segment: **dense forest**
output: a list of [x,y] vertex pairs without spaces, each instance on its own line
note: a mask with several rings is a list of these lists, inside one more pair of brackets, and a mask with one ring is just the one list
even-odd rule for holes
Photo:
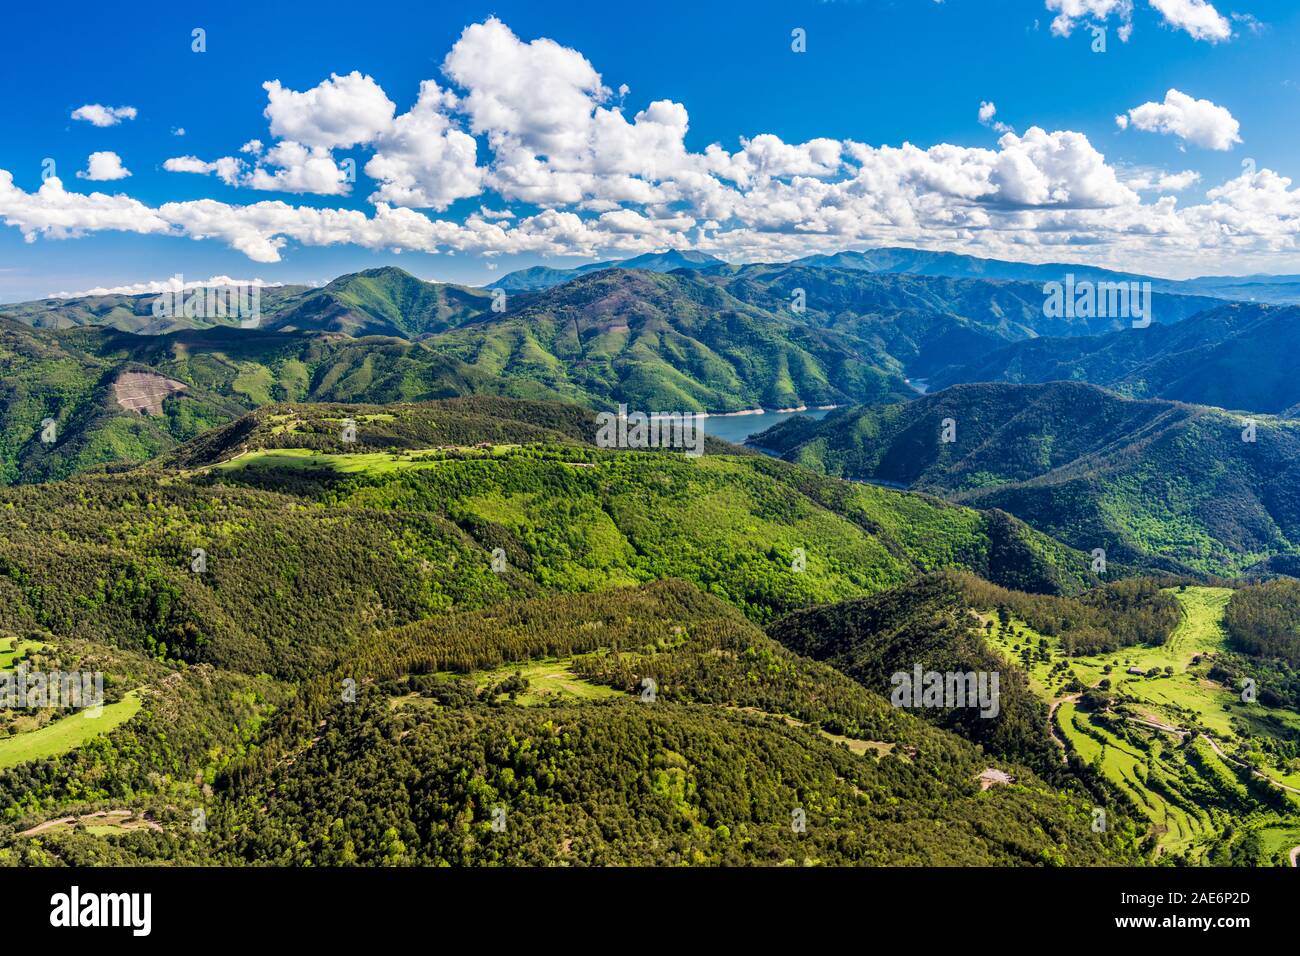
[[[716,443],[703,458],[594,448],[589,411],[492,397],[387,406],[274,404],[205,433],[143,466],[0,490],[0,668],[91,668],[105,672],[109,720],[70,745],[57,735],[80,727],[80,714],[0,711],[0,864],[175,863],[327,865],[616,864],[858,864],[1089,865],[1151,861],[1158,856],[1142,807],[1090,762],[1062,759],[1033,675],[995,645],[1001,628],[1031,629],[1070,658],[1163,647],[1183,617],[1168,580],[1100,578],[1088,558],[1008,516],[835,478]],[[889,675],[917,664],[940,670],[998,672],[999,712],[891,707]],[[1277,685],[1278,665],[1257,660],[1251,673]],[[1111,821],[1103,832],[1090,825],[1099,805]],[[1289,759],[1279,737],[1268,759]],[[1220,855],[1248,852],[1229,840]]]
[[1228,607],[1226,624],[1234,645],[1244,653],[1259,657],[1279,658],[1294,667],[1300,667],[1300,583],[1293,579],[1282,578],[1252,587],[1243,588],[1235,592]]
[[1281,570],[1300,553],[1300,504],[1294,491],[1300,478],[1300,427],[1285,418],[1237,413],[1161,400],[1134,400],[1081,381],[1037,384],[990,383],[958,385],[905,402],[840,409],[816,423],[798,417],[752,437],[753,444],[818,472],[925,492],[977,508],[1001,510],[1082,551],[1103,551],[1108,564],[1156,573],[1233,575]]

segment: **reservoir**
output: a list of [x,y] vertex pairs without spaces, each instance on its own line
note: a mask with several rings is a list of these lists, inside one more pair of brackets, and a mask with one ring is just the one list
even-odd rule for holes
[[802,414],[815,420],[826,417],[830,410],[826,409],[811,409],[803,412],[779,412],[769,411],[762,414],[751,414],[728,416],[711,416],[703,420],[706,434],[741,445],[752,435]]

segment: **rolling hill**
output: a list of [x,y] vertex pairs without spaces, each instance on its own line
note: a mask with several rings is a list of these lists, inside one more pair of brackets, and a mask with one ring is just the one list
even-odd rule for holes
[[[39,329],[67,329],[88,326],[98,326],[142,334],[163,334],[177,331],[238,325],[238,319],[175,316],[163,318],[155,315],[154,305],[158,298],[158,294],[131,294],[112,293],[102,295],[44,299],[21,303],[0,305],[0,318],[9,318]],[[298,285],[266,286],[259,290],[260,304],[264,314],[273,314],[290,307],[312,292],[311,287]]]
[[562,286],[527,298],[505,313],[432,337],[429,345],[487,376],[504,380],[506,394],[559,399],[609,407],[619,401],[647,411],[726,411],[836,404],[855,396],[903,396],[910,390],[887,358],[881,359],[847,336],[811,325],[795,316],[751,305],[692,273],[657,274],[643,271],[610,269],[580,277]]
[[[755,436],[753,442],[799,464],[830,474],[921,490],[977,507],[1001,509],[1084,551],[1105,548],[1110,558],[1168,569],[1233,574],[1285,559],[1300,548],[1300,503],[1293,491],[1300,476],[1300,425],[1261,415],[1255,423],[1254,441],[1243,441],[1250,420],[1217,409],[1158,400],[1131,400],[1085,384],[1055,383],[1043,385],[986,384],[955,386],[910,403],[842,410],[817,423],[796,419]],[[941,441],[944,420],[952,420],[955,441]]]
[[[1085,809],[1096,799],[1068,777],[1043,778],[1012,756],[989,756],[968,740],[902,711],[843,673],[772,641],[757,625],[785,612],[907,585],[934,568],[961,567],[1006,582],[1074,592],[1093,585],[1085,560],[1008,517],[825,478],[758,456],[606,451],[583,441],[590,412],[489,397],[404,407],[282,405],[261,410],[148,468],[0,490],[0,649],[109,669],[114,695],[133,694],[139,709],[92,746],[50,749],[0,771],[0,862],[297,864],[680,863],[696,864],[871,863],[1101,864],[1141,859],[1128,829],[1092,834]],[[108,806],[151,823],[108,835],[47,822]],[[341,416],[358,422],[358,443],[326,440]],[[1016,782],[984,792],[978,778],[992,763]],[[204,806],[207,833],[195,835],[184,807]],[[0,744],[31,732],[0,719]],[[492,825],[499,807],[511,822],[503,832]],[[791,564],[795,547],[806,550],[806,567]]]
[[456,285],[422,281],[401,269],[386,267],[343,276],[272,311],[263,322],[263,327],[277,331],[314,331],[339,332],[353,336],[384,335],[411,339],[456,327],[489,313],[493,297],[485,291]]
[[[280,401],[339,401],[402,402],[498,391],[500,386],[456,360],[436,353],[427,346],[402,339],[217,328],[144,337],[101,327],[49,332],[0,318],[0,484],[66,477],[99,465],[142,462],[254,408]],[[157,399],[141,405],[117,384],[126,376],[151,380]],[[52,420],[54,429],[48,433],[41,423]]]

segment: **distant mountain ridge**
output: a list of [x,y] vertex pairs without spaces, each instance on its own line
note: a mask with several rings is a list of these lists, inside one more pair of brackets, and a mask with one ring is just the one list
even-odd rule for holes
[[[168,333],[147,335],[133,318],[131,332],[92,324],[63,329],[31,328],[49,317],[27,312],[0,323],[8,349],[0,354],[5,401],[0,411],[2,482],[61,477],[100,463],[140,460],[249,409],[281,401],[413,402],[475,393],[568,402],[598,409],[628,403],[638,410],[722,412],[903,401],[919,393],[911,380],[946,375],[954,359],[979,360],[1013,343],[1046,335],[1086,335],[1114,328],[1114,319],[1051,319],[1043,315],[1041,290],[1029,283],[874,274],[811,266],[716,266],[692,270],[603,269],[536,293],[499,293],[424,281],[391,266],[344,276],[318,289],[281,289],[265,296],[257,328],[180,319]],[[130,368],[178,382],[142,411],[120,407],[112,382]],[[153,314],[150,296],[102,311],[61,315],[69,323]],[[1195,316],[1216,300],[1158,295],[1159,313],[1172,319]],[[48,417],[59,423],[60,439],[53,445],[38,441],[39,424]]]
[[[932,278],[1041,283],[1063,280],[1068,273],[1078,280],[1151,282],[1154,292],[1273,304],[1300,304],[1300,275],[1205,276],[1186,280],[1173,280],[1079,264],[1037,264],[899,247],[815,255],[788,262],[731,265],[710,254],[688,250],[672,250],[566,268],[539,266],[514,271],[481,288],[419,280],[392,265],[345,275],[318,289],[301,285],[266,286],[261,289],[262,304],[272,328],[330,328],[334,331],[409,335],[439,330],[482,305],[484,292],[533,293],[550,289],[591,273],[614,268],[669,273],[679,270],[708,273],[814,268],[877,275],[909,275]],[[0,306],[0,313],[41,328],[66,328],[84,325],[108,325],[122,330],[150,334],[239,323],[220,319],[159,318],[152,313],[156,294],[108,294],[62,298],[52,297]],[[430,293],[411,286],[401,300],[415,308],[411,316],[398,316],[389,305],[374,300],[374,291],[383,297],[384,289],[361,291],[354,287],[367,280],[377,285],[421,283],[447,290],[441,303],[429,303]]]
[[1087,381],[1135,397],[1163,398],[1252,412],[1290,415],[1300,411],[1300,308],[1229,304],[1169,325],[1157,323],[1146,329],[1121,331],[1094,337],[1059,338],[1045,337],[1009,344],[936,373],[932,385],[936,388],[972,382],[1042,383],[1056,381]]
[[558,269],[541,266],[514,271],[489,284],[485,288],[516,292],[539,291],[557,286],[583,275],[611,268],[636,269],[665,273],[678,269],[701,270],[724,264],[722,260],[705,253],[690,251],[671,250],[664,253],[649,253],[624,260],[612,260],[584,265],[569,269]]
[[1091,281],[1150,281],[1154,290],[1172,294],[1209,296],[1224,299],[1275,304],[1300,304],[1300,275],[1205,276],[1184,280],[1177,280],[1074,263],[1037,264],[985,258],[955,253],[890,247],[862,252],[847,252],[806,257],[792,264],[825,266],[879,273],[902,273],[939,277],[1042,282],[1061,281],[1066,274]]

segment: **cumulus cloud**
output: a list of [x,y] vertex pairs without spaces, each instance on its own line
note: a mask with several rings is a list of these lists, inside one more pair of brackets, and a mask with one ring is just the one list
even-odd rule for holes
[[524,43],[500,20],[492,18],[466,28],[444,61],[444,73],[457,84],[470,91],[463,102],[474,132],[488,135],[495,149],[509,141],[547,156],[570,157],[582,153],[589,139],[593,106],[610,96],[592,64],[580,53],[543,37]]
[[241,179],[241,183],[258,190],[290,192],[296,194],[309,193],[324,195],[347,195],[355,174],[336,162],[330,150],[320,147],[309,147],[294,141],[284,141],[277,144],[260,157],[252,170]]
[[1051,31],[1058,36],[1069,36],[1080,22],[1105,23],[1113,16],[1118,18],[1120,22],[1118,34],[1122,41],[1127,41],[1132,31],[1132,0],[1046,0],[1046,9],[1057,14],[1051,24]]
[[136,108],[131,106],[109,107],[97,104],[88,104],[75,109],[71,114],[72,119],[88,122],[97,127],[108,127],[117,125],[124,120],[134,120],[138,114]]
[[1144,131],[1176,136],[1185,142],[1204,148],[1223,151],[1242,141],[1239,135],[1239,123],[1227,109],[1205,99],[1198,100],[1176,89],[1169,89],[1163,103],[1148,102],[1116,117],[1116,122],[1120,129],[1127,129],[1130,125]]
[[312,89],[302,92],[285,89],[277,79],[264,83],[269,102],[263,114],[270,122],[270,130],[274,137],[321,149],[344,148],[367,142],[390,126],[396,106],[370,76],[354,71],[344,76],[335,74]]
[[410,111],[398,117],[378,139],[376,153],[365,166],[365,173],[381,185],[370,197],[371,202],[387,202],[402,206],[442,210],[458,199],[471,197],[481,193],[484,172],[477,164],[477,143],[473,137],[455,127],[447,112],[456,106],[456,97],[430,79],[422,83],[418,100]]
[[1206,0],[1150,0],[1151,6],[1161,14],[1165,22],[1174,28],[1184,30],[1195,39],[1204,40],[1214,43],[1230,39],[1232,32],[1230,22],[1223,16]]
[[0,219],[21,231],[26,241],[33,242],[39,237],[58,239],[75,238],[89,232],[108,230],[142,233],[159,233],[168,231],[168,223],[157,211],[136,200],[123,195],[111,196],[97,192],[86,195],[66,192],[59,177],[49,177],[35,193],[28,193],[15,186],[12,174],[0,168]]
[[308,147],[289,141],[279,143],[264,154],[258,141],[253,141],[241,150],[254,156],[252,163],[239,157],[227,156],[209,162],[191,155],[169,158],[163,164],[164,169],[171,172],[202,174],[214,174],[227,185],[245,187],[257,190],[328,195],[347,195],[354,175],[337,162],[329,150]]
[[[1046,9],[1057,14],[1051,25],[1052,33],[1068,37],[1079,23],[1105,25],[1113,18],[1119,22],[1118,37],[1127,42],[1132,32],[1133,0],[1046,0]],[[1230,21],[1219,13],[1208,0],[1148,0],[1150,7],[1160,14],[1162,22],[1175,29],[1184,31],[1195,39],[1215,43],[1231,39],[1232,33]]]
[[128,177],[132,174],[123,165],[120,157],[113,151],[99,151],[91,154],[88,158],[87,169],[76,173],[78,178],[94,181],[111,181],[123,179]]
[[[583,54],[547,39],[523,40],[497,19],[467,27],[446,56],[441,79],[425,79],[405,113],[370,76],[338,73],[304,92],[267,83],[269,134],[212,161],[188,154],[166,160],[168,171],[213,176],[230,186],[286,193],[349,195],[356,167],[338,151],[354,150],[369,186],[370,211],[265,201],[242,205],[207,199],[147,206],[125,196],[69,194],[55,178],[29,193],[0,173],[0,219],[28,238],[64,239],[101,229],[160,234],[224,243],[258,262],[277,262],[294,247],[346,244],[376,250],[609,257],[690,246],[728,258],[785,259],[806,253],[895,244],[1027,259],[1166,263],[1202,261],[1207,250],[1259,257],[1300,251],[1300,207],[1290,181],[1264,169],[1214,187],[1198,205],[1180,205],[1179,195],[1200,181],[1196,171],[1117,170],[1082,132],[1031,127],[1021,134],[998,124],[996,104],[982,101],[978,119],[1001,133],[993,149],[952,144],[875,144],[821,137],[794,143],[760,130],[696,150],[685,145],[691,121],[685,104],[663,99],[627,108],[628,89],[604,78]],[[1118,122],[1220,150],[1240,141],[1236,121],[1220,107],[1171,90],[1164,100],[1125,112]],[[1053,7],[1072,24],[1089,17],[1125,15],[1125,5],[1104,0],[1058,0]],[[437,216],[458,201],[482,196],[475,211],[457,221]]]
[[162,165],[165,171],[198,174],[215,174],[224,184],[232,186],[239,185],[246,172],[247,166],[243,161],[235,157],[225,157],[209,162],[191,155],[166,159]]

